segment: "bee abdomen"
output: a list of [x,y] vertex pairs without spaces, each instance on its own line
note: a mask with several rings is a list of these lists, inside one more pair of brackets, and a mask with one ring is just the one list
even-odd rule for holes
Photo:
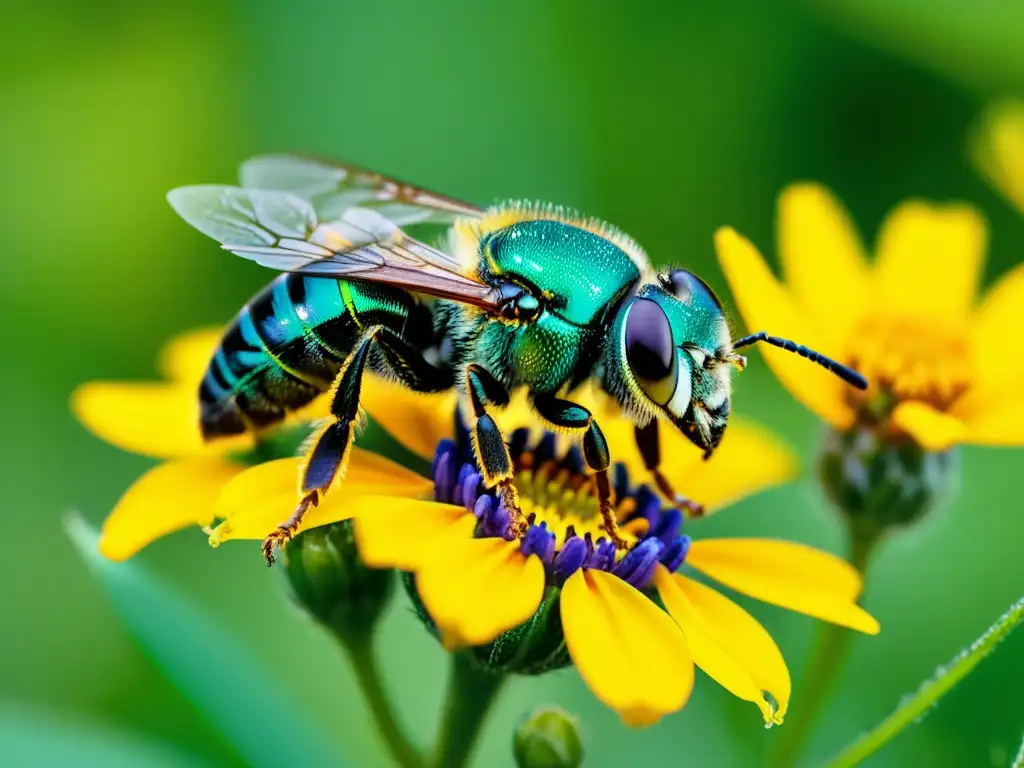
[[285,274],[274,280],[236,316],[210,363],[200,388],[201,422],[203,437],[210,438],[266,428],[284,419],[287,413],[307,405],[318,395],[327,391],[366,326],[380,323],[400,331],[407,315],[410,297],[399,290],[352,284],[334,279]]
[[[264,428],[282,420],[288,412],[304,406],[327,389],[341,365],[340,357],[348,350],[327,350],[319,341],[315,326],[336,323],[355,325],[344,306],[337,280],[288,274],[278,277],[240,311],[227,331],[209,365],[200,387],[201,426],[204,437],[211,438]],[[311,290],[306,283],[315,283]]]

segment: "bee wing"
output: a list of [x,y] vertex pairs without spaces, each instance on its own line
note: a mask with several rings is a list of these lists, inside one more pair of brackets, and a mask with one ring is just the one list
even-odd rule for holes
[[243,188],[287,191],[311,201],[320,218],[328,221],[340,218],[347,208],[358,207],[373,209],[398,226],[426,223],[447,224],[459,216],[480,217],[482,208],[353,165],[289,155],[263,155],[246,160],[240,168],[240,181]]
[[289,192],[247,189],[218,185],[201,185],[177,188],[168,193],[168,200],[177,213],[195,228],[221,243],[223,248],[259,264],[280,271],[389,284],[413,291],[491,309],[497,306],[498,297],[493,288],[465,274],[457,259],[410,237],[378,211],[360,207],[347,207],[339,218],[322,224],[312,202]]

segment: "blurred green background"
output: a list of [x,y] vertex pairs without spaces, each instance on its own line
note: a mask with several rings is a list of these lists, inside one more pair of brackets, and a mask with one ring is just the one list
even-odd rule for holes
[[[164,201],[165,190],[184,183],[233,180],[237,163],[255,152],[298,150],[344,157],[475,201],[521,196],[558,201],[614,221],[643,242],[656,259],[694,267],[722,289],[710,244],[713,228],[730,223],[772,253],[774,198],[783,184],[806,177],[825,181],[845,200],[869,241],[886,210],[905,196],[967,199],[981,205],[993,225],[987,283],[1022,258],[1024,220],[977,179],[964,156],[965,134],[980,107],[992,96],[1024,92],[1024,4],[992,0],[842,0],[835,2],[541,2],[264,0],[160,3],[46,1],[4,5],[0,67],[0,286],[4,347],[0,392],[0,514],[4,530],[3,630],[0,634],[0,748],[26,765],[82,764],[117,743],[127,765],[244,764],[243,760],[137,650],[60,528],[63,514],[77,508],[96,524],[148,462],[100,443],[72,420],[65,403],[73,386],[90,378],[151,378],[156,348],[169,336],[194,325],[224,322],[270,275],[228,255],[178,221]],[[806,764],[815,765],[871,724],[1020,596],[1024,580],[1021,451],[965,450],[962,485],[955,502],[883,545],[865,603],[884,625],[878,638],[858,637],[838,692],[807,751]],[[383,761],[346,665],[329,640],[286,603],[276,574],[263,567],[254,544],[208,549],[202,535],[184,533],[149,548],[139,560],[220,616],[241,647],[269,666],[358,766]],[[779,732],[763,730],[756,710],[700,677],[690,706],[651,729],[633,733],[602,708],[572,671],[514,681],[489,724],[477,764],[508,766],[511,723],[539,703],[556,702],[581,715],[591,765],[754,766]],[[930,716],[869,762],[879,766],[1007,766],[1024,730],[1024,632],[1010,640]],[[383,653],[402,716],[423,743],[433,731],[445,657],[415,622],[403,599],[388,616]],[[840,528],[811,481],[753,498],[702,524],[700,533],[785,536],[840,551]],[[777,428],[811,463],[821,427],[757,364],[739,382],[734,408]],[[752,609],[774,633],[798,680],[815,622],[758,604]],[[196,657],[195,675],[219,674]]]

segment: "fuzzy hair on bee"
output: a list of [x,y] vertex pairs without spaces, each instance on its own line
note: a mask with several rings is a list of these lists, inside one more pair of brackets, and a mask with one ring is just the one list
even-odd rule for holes
[[652,271],[646,251],[632,237],[613,225],[598,218],[585,216],[573,208],[538,201],[520,200],[507,200],[488,208],[480,218],[467,217],[456,220],[450,231],[449,245],[451,252],[459,255],[470,270],[475,269],[479,260],[481,245],[490,234],[502,231],[520,222],[544,220],[559,222],[568,226],[580,228],[614,244],[631,259],[641,273],[647,275]]

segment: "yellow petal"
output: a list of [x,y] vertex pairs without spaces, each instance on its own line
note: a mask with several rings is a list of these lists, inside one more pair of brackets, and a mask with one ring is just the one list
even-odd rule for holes
[[975,382],[967,399],[973,402],[961,411],[965,417],[974,412],[995,408],[1017,397],[1024,382],[1024,355],[1017,354],[1008,340],[1020,338],[1024,331],[1024,265],[1019,265],[1004,276],[989,290],[975,314],[971,332],[972,353]]
[[213,521],[216,500],[223,486],[242,469],[241,465],[229,462],[219,457],[212,456],[203,458],[195,457],[164,463],[145,473],[125,492],[103,524],[99,545],[101,554],[112,560],[125,560],[156,539],[186,527],[208,525]]
[[823,186],[811,182],[789,186],[779,198],[779,249],[785,280],[797,304],[812,317],[816,326],[833,349],[838,349],[846,340],[851,327],[865,310],[868,296],[869,271],[863,246],[849,215],[840,202]]
[[963,204],[933,205],[920,201],[907,201],[893,210],[883,224],[879,235],[875,273],[877,295],[875,301],[889,311],[915,317],[933,318],[942,323],[965,323],[974,302],[987,246],[987,225],[980,213],[973,207]]
[[[304,461],[299,456],[266,462],[250,467],[225,488],[218,505],[217,517],[229,518],[246,510],[262,498],[288,493],[295,500],[299,499],[300,474]],[[413,498],[429,493],[432,486],[431,481],[384,457],[353,446],[350,453],[347,471],[337,489],[357,490],[361,493],[385,494]],[[328,503],[332,496],[343,494],[332,487],[320,504]]]
[[512,393],[509,405],[503,409],[492,411],[498,425],[507,436],[517,429],[524,428],[529,429],[532,435],[538,439],[545,428],[545,424],[536,413],[530,404],[526,390],[522,389]]
[[79,421],[96,436],[124,450],[157,458],[170,458],[207,453],[222,453],[246,448],[252,444],[252,438],[246,435],[204,443],[199,428],[199,403],[197,389],[177,384],[130,382],[89,382],[77,388],[71,398],[72,409]]
[[1024,401],[1018,400],[988,409],[973,416],[967,421],[963,442],[980,445],[1001,446],[1024,446]]
[[672,575],[662,566],[658,566],[654,581],[665,607],[684,631],[696,665],[733,694],[758,706],[767,725],[781,724],[786,713],[791,692],[791,681],[787,666],[775,642],[761,624],[738,605],[709,587],[680,575]]
[[530,618],[537,609],[543,596],[545,581],[543,564],[536,556],[524,557],[519,551],[519,543],[497,538],[467,539],[446,538],[443,546],[435,546],[433,556],[417,568],[416,586],[425,608],[438,627],[446,646],[450,648],[488,643],[503,632],[517,626]]
[[390,503],[382,504],[358,518],[355,524],[355,536],[362,559],[370,567],[391,568],[412,571],[433,557],[434,550],[450,539],[471,539],[476,523],[476,517],[463,507],[426,501],[403,501],[397,499]]
[[566,644],[580,675],[597,698],[618,713],[625,723],[634,726],[652,725],[665,715],[681,709],[690,696],[694,675],[692,658],[685,637],[675,622],[642,593],[617,577],[605,572],[579,569],[566,581],[561,594],[560,611]]
[[972,144],[972,154],[982,173],[1008,200],[1024,214],[1024,102],[1008,100],[993,104],[984,112]]
[[341,482],[343,488],[346,485],[358,485],[362,492],[369,493],[368,487],[379,486],[381,490],[373,492],[413,498],[418,498],[432,494],[433,482],[411,470],[381,455],[353,446],[350,455],[346,473]]
[[[217,501],[216,516],[227,522],[217,527],[211,543],[240,538],[261,539],[291,515],[300,499],[299,480],[303,461],[299,457],[271,461],[248,468],[237,476],[224,488]],[[372,509],[375,501],[361,501],[367,497],[375,500],[391,497],[397,499],[416,498],[430,491],[430,482],[407,469],[384,458],[353,447],[346,477],[323,496],[317,506],[308,509],[299,531],[354,517],[359,510]]]
[[896,405],[891,416],[893,424],[909,435],[923,448],[928,451],[939,452],[944,451],[964,440],[967,431],[964,422],[957,417],[941,412],[922,402],[906,401]]
[[752,538],[719,538],[693,541],[686,562],[713,577],[732,586],[730,582],[720,576],[733,573],[735,579],[758,580],[786,583],[805,579],[846,600],[854,600],[861,594],[863,583],[860,573],[846,561],[834,555],[803,544],[783,540]]
[[[843,351],[825,342],[827,337],[812,326],[812,318],[801,312],[790,293],[780,285],[755,247],[731,228],[721,228],[714,237],[719,260],[745,324],[753,332],[764,330],[770,334],[790,339],[833,358]],[[761,352],[769,366],[788,390],[807,407],[824,420],[840,429],[846,428],[852,424],[854,414],[845,401],[845,385],[836,377],[794,354],[761,344]]]
[[871,634],[879,632],[878,622],[854,602],[861,592],[862,582],[860,574],[844,560],[822,551],[797,543],[766,539],[714,539],[693,542],[686,558],[686,563],[725,585],[750,596],[782,607]]
[[667,477],[684,496],[700,503],[710,512],[734,502],[746,496],[785,482],[795,477],[800,472],[796,456],[789,446],[767,429],[753,422],[733,416],[719,447],[707,462],[703,461],[701,452],[679,432],[666,423],[661,424],[660,436],[662,443],[663,469]]
[[262,500],[272,498],[287,499],[293,506],[298,497],[298,484],[301,458],[285,458],[262,463],[248,468],[226,485],[219,497],[216,508],[216,517],[227,519],[247,514],[250,508],[260,504]]
[[[375,513],[379,508],[396,506],[418,513],[437,504],[433,502],[376,494],[365,494],[356,489],[352,489],[345,493],[335,494],[335,501],[326,499],[317,506],[310,506],[296,530],[298,532]],[[280,505],[274,506],[269,503],[262,503],[251,510],[238,511],[215,528],[209,538],[210,545],[215,547],[226,541],[237,539],[262,540],[280,524],[286,521],[296,507],[296,496],[279,497]]]
[[219,326],[192,330],[175,337],[164,346],[159,357],[159,370],[169,380],[198,385],[223,336],[224,329]]
[[369,373],[363,379],[360,397],[360,406],[393,437],[414,453],[428,460],[434,456],[436,445],[441,439],[452,435],[457,395],[454,390],[441,393],[416,393],[399,384]]

